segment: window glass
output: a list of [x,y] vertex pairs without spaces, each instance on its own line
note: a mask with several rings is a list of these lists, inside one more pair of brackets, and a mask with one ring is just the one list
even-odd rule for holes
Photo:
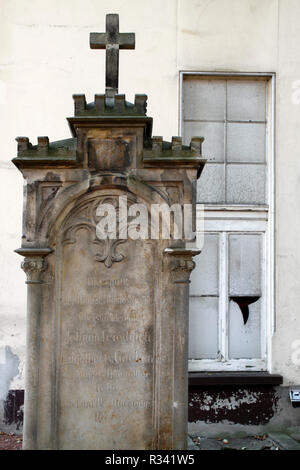
[[204,245],[201,253],[195,258],[196,266],[191,275],[190,300],[189,333],[189,357],[194,359],[205,358],[213,359],[217,358],[219,349],[218,340],[218,329],[219,317],[218,313],[219,307],[219,265],[218,261],[219,253],[219,234],[205,234]]
[[218,297],[191,297],[190,302],[189,325],[190,332],[189,337],[189,357],[192,359],[216,359],[218,356]]
[[266,114],[267,96],[267,80],[224,79],[220,78],[210,79],[192,76],[186,76],[183,82],[183,143],[188,146],[193,136],[202,136],[206,139],[203,144],[203,154],[207,161],[206,166],[198,183],[198,202],[216,204],[266,204],[266,178],[267,124]]
[[228,265],[229,271],[229,295],[236,296],[261,296],[261,235],[251,234],[229,234],[229,261]]

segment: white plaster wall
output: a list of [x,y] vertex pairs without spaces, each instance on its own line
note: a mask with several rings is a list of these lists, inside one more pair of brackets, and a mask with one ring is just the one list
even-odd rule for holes
[[51,141],[71,136],[65,118],[73,114],[73,93],[85,93],[88,101],[92,101],[95,93],[104,93],[105,52],[91,50],[89,46],[89,32],[105,30],[105,14],[110,13],[120,13],[120,32],[136,32],[136,51],[120,51],[120,93],[126,92],[128,101],[133,101],[135,93],[146,93],[149,97],[148,113],[155,118],[154,135],[163,132],[166,139],[177,133],[178,80],[176,66],[176,0],[170,0],[145,2],[137,0],[124,1],[90,0],[0,0],[0,198],[0,260],[0,365],[11,367],[4,349],[7,345],[20,358],[19,373],[9,384],[9,388],[24,388],[25,319],[26,303],[25,275],[20,268],[21,258],[12,251],[21,245],[21,229],[23,180],[22,176],[10,161],[16,154],[15,137],[19,135],[28,136],[34,144],[38,135],[48,135]]
[[48,135],[51,140],[69,137],[69,131],[64,118],[73,114],[72,93],[85,93],[89,102],[93,99],[93,94],[104,92],[104,51],[90,50],[89,45],[89,31],[104,31],[106,13],[120,13],[120,32],[136,32],[136,50],[120,52],[120,90],[131,102],[135,93],[148,93],[148,114],[154,118],[154,135],[163,135],[166,140],[178,133],[179,87],[179,70],[255,72],[277,72],[276,185],[276,332],[273,339],[272,370],[284,375],[286,383],[300,383],[300,355],[295,354],[292,342],[300,339],[300,316],[297,311],[300,300],[300,245],[298,241],[300,187],[299,183],[300,165],[300,104],[293,104],[293,83],[300,78],[300,0],[128,0],[29,0],[0,0],[0,178],[1,203],[0,210],[1,249],[0,290],[0,363],[4,361],[3,347],[8,345],[20,358],[19,375],[11,382],[10,388],[23,387],[23,369],[25,334],[25,276],[19,267],[21,259],[12,252],[21,244],[22,177],[9,160],[16,155],[15,136],[20,135],[28,136],[34,144],[38,135]]

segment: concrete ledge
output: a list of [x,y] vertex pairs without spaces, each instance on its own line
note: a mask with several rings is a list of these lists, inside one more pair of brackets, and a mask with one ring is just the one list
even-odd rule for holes
[[260,385],[266,385],[270,386],[281,385],[283,382],[283,377],[278,374],[270,374],[267,372],[189,372],[189,387],[194,387],[226,385],[231,386]]

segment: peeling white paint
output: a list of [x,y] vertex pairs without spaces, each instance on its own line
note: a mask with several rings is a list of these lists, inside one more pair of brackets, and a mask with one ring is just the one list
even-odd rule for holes
[[260,392],[256,392],[245,390],[242,397],[239,393],[237,397],[234,392],[233,392],[231,397],[225,399],[219,398],[216,400],[208,394],[197,401],[196,399],[194,400],[198,405],[200,410],[206,411],[213,410],[217,410],[225,408],[229,410],[234,410],[239,408],[243,404],[251,404],[255,403],[259,400],[260,396]]

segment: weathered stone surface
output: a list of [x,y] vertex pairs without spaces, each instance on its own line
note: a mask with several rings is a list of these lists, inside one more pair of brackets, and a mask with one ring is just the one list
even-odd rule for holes
[[[163,143],[157,147],[151,136],[152,119],[145,116],[145,95],[136,98],[136,115],[126,114],[125,98],[115,96],[113,100],[114,114],[106,113],[105,107],[112,102],[110,96],[95,95],[95,115],[84,114],[88,107],[83,96],[75,95],[75,117],[67,118],[74,138],[60,143],[50,143],[46,137],[39,138],[37,147],[32,146],[27,138],[18,138],[18,157],[13,160],[26,180],[23,244],[17,252],[26,257],[23,264],[28,281],[27,368],[25,403],[24,449],[185,449],[187,445],[187,347],[189,275],[194,266],[192,257],[200,251],[185,249],[185,237],[165,239],[160,233],[157,239],[102,239],[97,238],[98,210],[101,205],[109,203],[117,209],[118,222],[122,220],[120,197],[126,198],[127,209],[136,203],[142,203],[150,216],[152,204],[195,204],[195,184],[205,162],[201,156],[201,140],[193,140],[191,147],[182,147],[180,138],[173,138],[173,144]],[[124,226],[130,229],[130,219]]]
[[90,47],[93,49],[106,49],[106,94],[111,97],[118,93],[118,82],[119,60],[119,49],[135,49],[135,33],[119,33],[119,15],[115,14],[108,14],[106,17],[106,33],[90,33]]
[[[76,229],[80,221],[77,210],[69,222],[68,227],[62,236],[62,255],[58,261],[62,278],[62,295],[59,310],[60,322],[59,341],[60,355],[58,392],[60,397],[59,403],[58,438],[60,448],[118,448],[152,449],[155,438],[155,426],[153,422],[155,385],[154,380],[155,357],[157,353],[155,349],[155,299],[157,272],[155,246],[151,243],[137,243],[131,240],[115,248],[111,247],[107,254],[110,259],[103,256],[104,246],[89,244],[89,237],[94,235],[87,229]],[[116,262],[113,257],[113,252],[123,260]],[[75,239],[68,242],[70,230]],[[88,200],[83,210],[92,203]]]

